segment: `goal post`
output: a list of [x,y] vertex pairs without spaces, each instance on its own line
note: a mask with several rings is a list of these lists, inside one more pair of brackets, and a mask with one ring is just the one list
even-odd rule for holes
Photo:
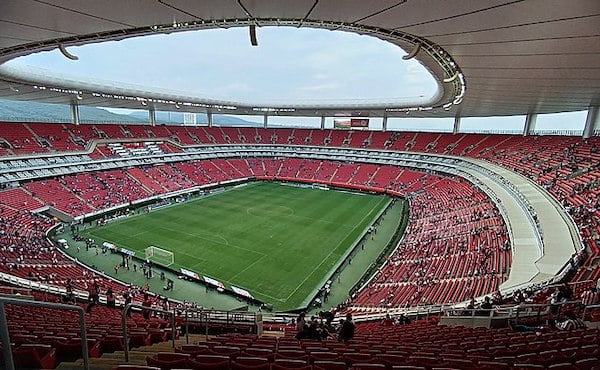
[[145,249],[145,254],[147,259],[155,263],[168,267],[174,263],[174,256],[173,252],[154,246],[150,246]]

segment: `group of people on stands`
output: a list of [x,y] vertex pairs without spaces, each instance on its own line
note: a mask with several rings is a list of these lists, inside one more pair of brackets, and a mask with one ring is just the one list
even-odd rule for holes
[[338,341],[346,341],[350,340],[354,337],[355,327],[351,314],[347,314],[345,319],[340,319],[340,323],[336,325],[333,323],[334,317],[333,311],[325,311],[320,313],[318,317],[313,316],[307,321],[305,312],[301,312],[297,318],[295,323],[297,332],[296,339],[302,339],[321,340],[332,339],[337,334]]
[[[15,270],[19,268],[19,264],[30,262],[37,263],[44,261],[51,263],[57,263],[56,254],[45,239],[45,230],[51,225],[46,218],[24,211],[20,211],[9,214],[0,213],[0,269]],[[25,222],[26,227],[22,226]]]
[[391,317],[390,314],[386,314],[385,318],[380,322],[381,326],[386,326],[409,325],[411,322],[410,318],[404,314],[402,314],[394,318]]

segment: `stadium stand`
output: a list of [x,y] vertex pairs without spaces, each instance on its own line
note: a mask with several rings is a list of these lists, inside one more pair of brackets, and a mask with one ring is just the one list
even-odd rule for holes
[[435,320],[426,319],[403,325],[384,325],[378,323],[357,324],[355,334],[351,340],[343,342],[337,341],[334,336],[324,340],[295,339],[296,331],[288,326],[283,337],[258,337],[254,335],[229,334],[213,337],[195,344],[183,344],[171,352],[161,352],[147,355],[145,359],[147,365],[170,369],[184,366],[188,368],[274,369],[283,366],[288,368],[327,369],[371,369],[376,368],[399,369],[485,369],[536,368],[593,369],[597,368],[599,350],[597,329],[582,329],[570,331],[549,331],[541,333],[516,333],[508,329],[465,328],[437,325]]
[[[500,218],[484,195],[465,182],[459,182],[404,169],[400,175],[389,176],[396,173],[394,167],[386,166],[341,164],[335,162],[287,159],[283,161],[264,159],[261,164],[255,164],[254,175],[269,177],[272,172],[279,178],[287,178],[310,182],[322,181],[345,186],[364,187],[375,174],[382,172],[389,181],[376,183],[380,188],[392,190],[403,196],[418,190],[421,194],[411,200],[417,206],[430,212],[413,212],[411,226],[422,233],[410,232],[399,249],[398,255],[404,255],[411,249],[429,253],[431,257],[411,255],[411,269],[416,265],[422,266],[420,279],[406,274],[407,263],[397,265],[393,260],[381,275],[392,275],[390,282],[380,281],[369,290],[369,297],[359,296],[356,307],[384,306],[407,304],[455,302],[464,300],[470,296],[492,292],[506,277],[506,272],[510,262],[509,251],[499,249],[506,245],[507,237]],[[126,203],[149,196],[148,192],[121,171],[113,170],[105,172],[76,174],[59,179],[66,194],[53,192],[62,203],[77,200],[79,206],[70,206],[74,215],[84,214],[89,209],[101,209]],[[161,192],[172,191],[199,185],[245,177],[251,172],[250,166],[237,167],[247,162],[239,160],[215,160],[211,161],[196,161],[128,170],[130,175],[145,173],[146,183],[142,182],[146,188],[153,187]],[[432,256],[429,244],[433,243],[437,229],[433,226],[441,221],[446,220],[445,228],[449,233],[435,240],[437,249]],[[327,167],[336,167],[332,178],[319,178]],[[30,189],[42,188],[48,182],[44,180],[27,184]],[[443,270],[450,272],[441,276],[442,263],[445,268],[447,262],[453,262]],[[465,289],[455,289],[454,284],[461,284]],[[159,184],[168,190],[159,189]],[[460,244],[453,249],[454,243]]]
[[[453,303],[494,292],[506,278],[511,259],[506,228],[498,211],[484,194],[465,181],[392,166],[291,158],[282,159],[249,158],[200,160],[76,174],[30,181],[17,188],[0,192],[1,272],[53,285],[85,291],[96,282],[104,293],[109,287],[119,294],[128,290],[126,286],[91,272],[58,253],[45,239],[45,232],[55,223],[32,212],[49,205],[71,215],[78,216],[157,195],[203,185],[247,177],[288,179],[388,192],[411,198],[411,210],[409,228],[405,237],[368,286],[344,306],[344,312],[361,313],[383,312],[390,307]],[[417,151],[480,158],[496,163],[529,177],[548,190],[565,208],[576,222],[587,248],[587,255],[579,258],[581,266],[572,278],[576,300],[600,277],[598,262],[600,223],[600,167],[600,140],[556,137],[523,137],[503,135],[358,132],[337,132],[328,130],[184,127],[144,127],[129,125],[63,125],[3,123],[0,142],[8,143],[2,152],[3,158],[26,154],[75,152],[85,157],[102,159],[123,157],[120,148],[150,153],[149,144],[163,153],[185,151],[185,145],[252,143],[271,143]],[[456,329],[419,321],[413,325],[390,329],[374,324],[358,325],[356,338],[341,349],[334,343],[309,343],[287,338],[293,331],[286,331],[286,339],[275,340],[263,353],[241,344],[249,338],[238,337],[239,342],[217,339],[220,346],[240,348],[239,355],[213,351],[211,342],[206,344],[210,351],[196,353],[185,363],[201,367],[206,359],[197,356],[225,356],[232,369],[264,364],[264,360],[252,362],[244,357],[260,357],[270,362],[293,358],[289,350],[302,351],[293,360],[317,368],[362,368],[361,363],[390,365],[394,359],[404,366],[442,366],[460,368],[505,368],[516,364],[541,365],[564,363],[574,368],[592,368],[590,359],[598,358],[598,347],[586,342],[599,335],[597,330],[568,333],[547,332],[544,338],[494,329]],[[72,360],[65,348],[77,346],[78,334],[55,315],[34,311],[10,317],[11,321],[28,320],[34,315],[56,325],[27,333],[11,327],[18,339],[15,343],[16,362],[35,359],[35,366],[53,367],[60,361]],[[108,329],[96,317],[111,317],[116,321],[120,312],[100,306],[90,319],[90,356],[123,348],[116,339],[121,334]],[[138,345],[148,344],[150,326],[135,316],[128,323],[139,334]],[[101,145],[94,147],[93,139],[122,139],[117,146]],[[345,353],[362,353],[365,342],[371,349],[367,356],[350,356]],[[533,296],[538,302],[547,302],[550,292]],[[161,355],[150,356],[149,364],[161,364]],[[598,313],[591,311],[586,318],[598,321]],[[522,344],[536,342],[535,352]],[[544,351],[557,351],[551,357],[540,356]],[[468,357],[458,359],[458,352],[467,350]],[[48,338],[60,330],[62,334],[55,341]],[[143,144],[125,139],[148,139]],[[569,344],[555,349],[559,340]],[[59,300],[47,295],[38,299]],[[167,332],[164,321],[158,329]]]

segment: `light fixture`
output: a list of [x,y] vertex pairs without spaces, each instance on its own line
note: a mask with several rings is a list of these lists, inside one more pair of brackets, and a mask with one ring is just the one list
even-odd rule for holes
[[81,93],[79,93],[76,95],[76,99],[79,100],[83,100],[83,97]]
[[64,45],[63,44],[59,44],[59,49],[62,54],[67,58],[71,60],[78,60],[79,58],[75,55],[67,51]]
[[250,41],[252,46],[258,46],[257,38],[256,33],[256,26],[255,24],[251,24],[249,27]]
[[175,107],[176,109],[180,109],[180,105],[177,103],[176,102]]
[[143,106],[147,106],[147,102],[143,100],[141,102],[142,107]]
[[403,60],[408,60],[413,58],[417,55],[420,50],[421,46],[421,43],[416,43],[414,47],[410,53],[402,57]]
[[455,80],[459,76],[458,72],[455,72],[455,74],[453,76],[443,79],[444,84],[445,83],[449,83]]
[[10,90],[14,91],[15,92],[19,92],[19,89],[12,86],[9,86]]

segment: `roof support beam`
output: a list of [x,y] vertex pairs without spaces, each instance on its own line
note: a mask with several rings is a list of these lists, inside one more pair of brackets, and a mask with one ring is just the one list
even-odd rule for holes
[[263,123],[263,127],[266,128],[268,127],[268,115],[266,114],[265,113]]
[[150,107],[149,111],[149,122],[152,127],[156,126],[156,112],[154,107]]
[[77,103],[78,102],[73,101],[70,106],[71,106],[72,123],[79,126],[80,122],[79,107]]
[[206,115],[207,115],[207,119],[208,127],[212,127],[213,125],[213,116],[211,111],[209,110],[207,110]]
[[321,130],[324,130],[325,128],[325,116],[321,116],[320,127]]
[[587,139],[593,136],[596,129],[600,128],[600,116],[599,112],[600,108],[598,105],[589,107],[583,132],[583,139]]
[[388,118],[387,114],[384,113],[383,118],[382,127],[382,131],[385,132],[387,131],[388,122]]
[[453,134],[458,134],[460,131],[461,117],[458,115],[456,115],[454,121],[453,130]]
[[525,123],[524,125],[523,136],[527,136],[532,135],[535,129],[537,118],[537,114],[535,113],[528,113],[526,117]]

